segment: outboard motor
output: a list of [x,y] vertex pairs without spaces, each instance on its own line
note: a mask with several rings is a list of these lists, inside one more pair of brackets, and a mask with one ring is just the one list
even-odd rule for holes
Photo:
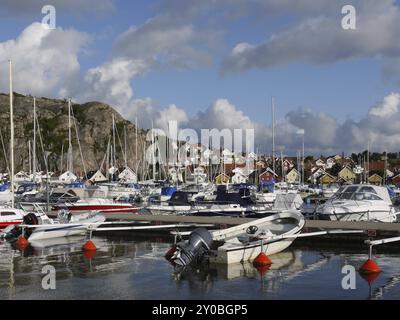
[[172,259],[175,264],[182,266],[187,266],[197,258],[201,258],[204,254],[210,250],[211,245],[213,241],[211,233],[207,229],[203,228],[196,228],[190,235],[188,240],[177,243],[176,247],[176,251]]
[[35,213],[27,213],[23,218],[23,223],[27,225],[38,225],[39,223],[38,218]]

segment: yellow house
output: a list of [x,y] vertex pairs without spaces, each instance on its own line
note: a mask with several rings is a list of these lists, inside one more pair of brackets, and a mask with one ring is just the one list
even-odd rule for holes
[[215,183],[218,184],[228,184],[230,180],[230,177],[227,175],[222,173],[220,174],[219,175],[215,177]]
[[324,185],[328,185],[334,183],[336,180],[336,178],[328,173],[325,173],[324,175],[320,177],[320,183]]
[[299,181],[300,174],[299,173],[294,167],[293,169],[289,171],[289,172],[286,176],[286,182],[290,183],[294,183]]
[[383,180],[383,179],[380,175],[376,174],[371,175],[368,179],[368,182],[375,185],[381,185]]
[[344,167],[338,174],[338,177],[344,181],[347,182],[354,182],[355,176],[354,172],[349,168],[348,167]]

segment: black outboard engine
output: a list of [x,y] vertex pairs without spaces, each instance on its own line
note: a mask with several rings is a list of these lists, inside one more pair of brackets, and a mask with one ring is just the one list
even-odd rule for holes
[[27,213],[23,218],[23,223],[27,225],[37,225],[39,224],[38,217],[33,213]]
[[188,240],[177,243],[176,247],[176,251],[172,259],[175,264],[182,266],[186,266],[195,260],[202,257],[206,252],[208,252],[213,241],[211,233],[207,229],[203,228],[196,228],[190,235]]

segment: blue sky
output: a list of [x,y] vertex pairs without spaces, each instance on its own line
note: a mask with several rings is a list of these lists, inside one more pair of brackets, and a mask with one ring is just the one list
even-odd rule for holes
[[[397,95],[399,84],[397,73],[400,69],[398,35],[400,28],[400,15],[397,2],[388,0],[332,2],[321,0],[278,1],[266,0],[204,2],[171,0],[136,1],[90,0],[82,4],[78,1],[38,1],[33,4],[23,0],[17,4],[8,0],[0,1],[1,8],[0,49],[4,62],[9,54],[16,62],[17,81],[15,91],[63,98],[66,94],[78,101],[100,100],[111,104],[126,117],[131,119],[144,115],[160,119],[160,114],[168,114],[170,121],[175,115],[182,124],[187,126],[196,119],[201,123],[207,123],[206,117],[216,117],[215,104],[223,99],[235,114],[242,125],[256,127],[259,144],[270,138],[270,98],[275,95],[278,121],[286,131],[279,138],[292,152],[298,147],[298,138],[289,137],[300,125],[295,116],[314,115],[316,121],[328,121],[332,133],[319,132],[313,127],[303,128],[314,153],[324,152],[355,151],[362,148],[361,136],[365,135],[377,148],[396,148],[398,133],[382,130],[370,113],[371,108],[396,109],[388,115],[397,122]],[[31,44],[29,39],[39,32],[36,25],[42,19],[41,8],[43,4],[53,4],[57,11],[57,36],[52,37],[50,33],[42,33],[39,43]],[[343,31],[340,27],[342,5],[350,3],[357,9],[357,31]],[[55,50],[59,57],[40,62],[16,50],[37,50],[37,56],[49,55],[48,46],[56,43],[55,37],[61,42]],[[31,83],[23,74],[29,72],[44,76],[43,82]],[[235,56],[234,47],[246,42],[246,49]],[[115,66],[122,61],[127,74],[123,73]],[[393,100],[387,99],[393,105],[387,106],[384,99],[393,93]],[[349,141],[343,142],[343,132],[350,135]],[[0,90],[7,90],[6,82],[0,82]],[[27,39],[18,40],[26,29]],[[219,126],[224,127],[225,121],[218,121]],[[64,59],[62,67],[56,63]],[[289,112],[292,119],[286,119]]]

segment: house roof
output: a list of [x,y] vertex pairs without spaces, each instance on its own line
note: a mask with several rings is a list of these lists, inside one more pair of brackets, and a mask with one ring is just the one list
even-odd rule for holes
[[268,167],[265,171],[264,171],[258,176],[261,176],[267,173],[270,173],[274,175],[274,176],[278,176],[272,169]]
[[328,176],[333,179],[336,179],[334,176],[326,172],[324,174],[320,176],[320,179],[326,176]]
[[383,171],[385,168],[385,162],[383,161],[374,161],[369,163],[369,170],[372,171]]

